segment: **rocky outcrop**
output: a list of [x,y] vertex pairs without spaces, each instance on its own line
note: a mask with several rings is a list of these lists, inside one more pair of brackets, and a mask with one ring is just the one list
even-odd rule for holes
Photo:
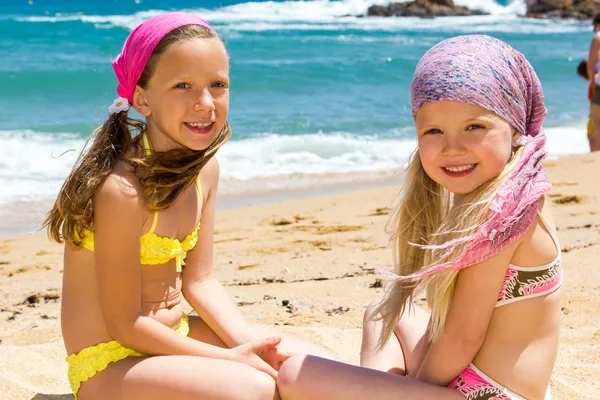
[[590,19],[597,13],[600,12],[600,0],[530,0],[527,4],[527,8],[526,17],[539,18],[571,18],[583,20]]
[[367,16],[378,16],[382,17],[397,16],[407,17],[409,16],[426,18],[452,16],[484,15],[484,12],[477,10],[470,10],[464,7],[458,6],[454,4],[453,0],[417,0],[413,1],[400,3],[392,3],[387,6],[375,5],[368,8]]

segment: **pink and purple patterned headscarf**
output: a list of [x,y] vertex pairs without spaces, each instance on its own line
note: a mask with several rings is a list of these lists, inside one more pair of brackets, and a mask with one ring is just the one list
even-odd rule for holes
[[173,12],[157,15],[145,21],[133,30],[126,40],[122,50],[117,56],[112,63],[113,68],[119,83],[117,90],[118,95],[126,100],[131,104],[133,101],[133,96],[135,88],[148,61],[158,43],[169,33],[174,30],[183,26],[190,25],[198,25],[203,26],[211,30],[214,30],[204,19],[192,14],[180,12]]
[[525,234],[535,220],[541,196],[552,187],[542,168],[542,162],[547,154],[545,147],[546,137],[542,129],[542,123],[546,113],[541,84],[533,68],[522,54],[500,40],[485,35],[468,35],[447,39],[430,49],[418,63],[411,87],[411,96],[413,119],[422,106],[436,101],[456,101],[477,105],[493,112],[506,120],[522,134],[521,142],[524,146],[521,158],[516,168],[502,185],[490,206],[488,219],[474,234],[434,247],[449,255],[458,244],[469,243],[463,253],[452,261],[431,267],[404,278],[418,280],[433,273],[450,269],[461,269],[481,262],[495,255]]

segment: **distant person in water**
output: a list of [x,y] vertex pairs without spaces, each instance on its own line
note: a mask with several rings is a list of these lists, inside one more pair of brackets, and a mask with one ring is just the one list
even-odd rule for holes
[[591,100],[591,118],[595,134],[592,138],[596,142],[592,151],[596,151],[600,150],[597,142],[600,142],[598,136],[600,133],[600,91],[597,73],[600,69],[598,65],[599,58],[598,54],[600,50],[600,13],[597,13],[592,20],[594,35],[591,42],[587,63],[587,74],[588,78],[594,77],[593,82],[594,89],[593,90],[594,94]]
[[580,77],[589,82],[588,91],[588,99],[590,102],[590,113],[587,125],[587,136],[591,152],[600,150],[600,135],[595,133],[593,121],[591,111],[592,99],[594,95],[595,80],[598,74],[596,74],[595,79],[590,82],[587,67],[587,60],[582,60],[577,68],[577,73]]

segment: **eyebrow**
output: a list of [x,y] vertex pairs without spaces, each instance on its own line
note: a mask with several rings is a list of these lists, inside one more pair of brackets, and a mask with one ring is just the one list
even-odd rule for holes
[[[493,117],[493,115],[490,115],[486,114],[484,115],[472,115],[462,120],[464,122],[483,120],[487,120]],[[437,125],[437,123],[432,123],[431,121],[432,119],[436,119],[438,117],[432,117],[427,116],[423,117],[424,122],[423,125]]]
[[[174,75],[173,77],[169,78],[169,82],[175,82],[191,80],[197,79],[192,74],[186,73],[181,73],[183,74]],[[215,72],[211,79],[209,80],[221,79],[219,80],[230,81],[229,74],[228,74],[221,72]]]

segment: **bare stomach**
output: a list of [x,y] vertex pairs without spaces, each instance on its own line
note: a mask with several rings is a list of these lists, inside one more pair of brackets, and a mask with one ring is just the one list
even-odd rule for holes
[[[77,353],[87,347],[114,340],[110,334],[101,308],[93,264],[93,253],[87,250],[79,250],[65,249],[65,265],[63,279],[61,314],[62,334],[67,354]],[[181,281],[173,266],[166,264],[154,266],[143,266],[142,277],[142,294],[140,315],[149,317],[173,329],[177,329],[180,325],[183,311],[181,288]]]
[[543,297],[529,299],[497,308],[492,318],[485,341],[473,362],[480,370],[497,382],[525,398],[533,400],[538,399],[544,399],[549,383],[558,350],[560,314],[560,289],[558,291]]

